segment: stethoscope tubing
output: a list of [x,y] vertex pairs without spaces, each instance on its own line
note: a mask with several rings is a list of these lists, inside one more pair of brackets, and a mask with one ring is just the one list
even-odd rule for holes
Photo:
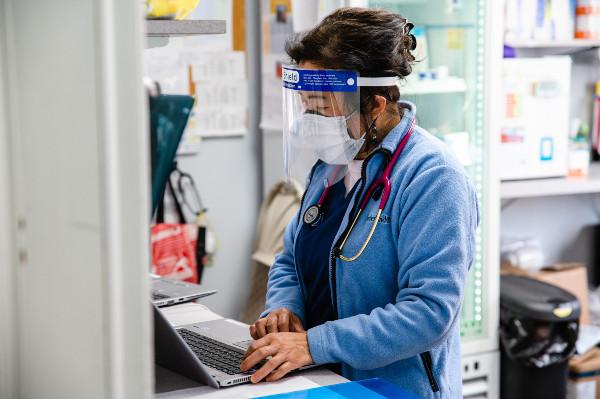
[[383,186],[379,207],[380,210],[383,210],[387,204],[391,190],[391,185],[390,178],[392,170],[396,163],[400,155],[403,151],[414,129],[415,123],[413,118],[409,129],[402,139],[388,164],[379,178],[372,183],[362,200],[359,208],[362,212],[366,207],[367,203],[371,199],[374,192],[378,187]]
[[[371,239],[377,227],[383,210],[387,204],[391,190],[391,185],[390,178],[392,170],[401,154],[406,146],[414,130],[415,124],[415,120],[413,117],[410,127],[402,139],[394,153],[390,161],[379,178],[370,186],[362,200],[357,213],[352,222],[350,227],[347,231],[340,245],[338,253],[339,258],[347,262],[353,262],[361,256]],[[354,256],[348,257],[342,255],[342,251],[353,229],[376,189],[383,185],[383,190],[381,196],[377,214],[366,239],[359,250]]]

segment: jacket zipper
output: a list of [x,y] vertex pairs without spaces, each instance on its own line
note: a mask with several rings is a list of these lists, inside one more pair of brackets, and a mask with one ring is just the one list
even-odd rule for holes
[[294,236],[293,244],[294,250],[294,268],[296,273],[296,277],[299,283],[302,293],[303,297],[306,298],[306,293],[304,285],[301,281],[297,266],[296,257],[296,252],[297,238],[304,223],[302,217],[302,213],[304,201],[308,191],[313,175],[316,165],[314,165],[309,174],[309,178],[305,189],[302,195],[299,207],[298,214],[296,222],[298,226],[297,230]]
[[431,353],[428,351],[420,354],[420,357],[423,363],[429,382],[431,388],[433,392],[439,392],[439,386],[434,376],[433,369]]
[[[347,233],[350,228],[350,222],[348,222],[344,230],[332,247],[330,258],[330,266],[331,286],[333,301],[333,308],[335,312],[335,319],[339,319],[337,297],[336,266],[336,258],[341,253],[339,248],[341,240]],[[366,168],[369,160],[378,153],[389,154],[388,150],[380,148],[369,155],[364,161],[361,167],[361,180],[359,189],[355,196],[355,200],[351,211],[348,216],[349,221],[354,219],[353,218],[360,202],[360,198],[366,182]]]

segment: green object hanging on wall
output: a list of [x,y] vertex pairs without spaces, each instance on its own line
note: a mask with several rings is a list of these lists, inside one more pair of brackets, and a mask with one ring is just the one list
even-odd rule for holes
[[166,186],[167,180],[172,172],[178,147],[192,110],[194,101],[193,97],[186,95],[158,95],[151,96],[149,101],[150,109],[150,130],[151,152],[152,216],[156,211],[158,204],[162,199]]

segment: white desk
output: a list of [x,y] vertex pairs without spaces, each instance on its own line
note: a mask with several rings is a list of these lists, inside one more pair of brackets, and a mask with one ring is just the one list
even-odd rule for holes
[[[294,374],[277,382],[271,383],[262,382],[255,385],[249,383],[229,388],[225,388],[217,390],[205,385],[201,385],[197,382],[159,366],[156,366],[156,397],[162,399],[189,399],[193,398],[212,399],[242,399],[315,387],[335,384],[347,381],[346,379],[326,369],[313,369]],[[188,303],[161,309],[172,325],[179,325],[222,318],[222,317],[212,312],[202,304]]]

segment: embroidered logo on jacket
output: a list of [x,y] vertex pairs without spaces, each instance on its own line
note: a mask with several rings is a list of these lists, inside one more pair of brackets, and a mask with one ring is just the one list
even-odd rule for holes
[[[389,224],[391,220],[390,216],[383,214],[379,217],[379,223],[384,224]],[[372,222],[376,221],[375,220],[376,215],[372,215],[367,217],[368,221]]]

